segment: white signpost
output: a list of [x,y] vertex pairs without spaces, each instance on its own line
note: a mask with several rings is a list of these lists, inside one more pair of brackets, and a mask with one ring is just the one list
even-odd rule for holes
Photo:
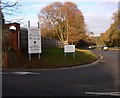
[[73,59],[74,57],[75,49],[75,45],[64,45],[64,52],[66,57],[66,53],[73,53]]
[[31,54],[35,54],[38,53],[39,55],[39,60],[40,58],[40,53],[42,52],[41,49],[41,33],[39,29],[40,28],[35,27],[37,28],[29,27],[28,28],[28,50],[29,56],[29,60],[31,60]]

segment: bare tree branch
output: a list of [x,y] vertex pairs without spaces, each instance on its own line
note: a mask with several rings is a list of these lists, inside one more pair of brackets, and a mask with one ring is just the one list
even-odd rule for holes
[[18,5],[18,0],[13,4],[12,4],[9,2],[1,2],[1,8],[3,9],[5,8],[16,7],[14,6]]
[[18,11],[18,8],[22,5],[19,4],[18,0],[17,1],[13,3],[10,2],[6,2],[2,1],[0,6],[2,10],[3,14],[12,15],[13,15],[13,11],[15,13],[20,13],[22,12]]

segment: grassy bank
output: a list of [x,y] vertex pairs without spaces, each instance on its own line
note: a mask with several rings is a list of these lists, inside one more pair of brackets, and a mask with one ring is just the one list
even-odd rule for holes
[[116,51],[120,50],[120,47],[109,47],[109,50],[118,50]]
[[51,49],[44,49],[42,52],[40,61],[38,58],[38,54],[36,54],[32,55],[32,60],[30,61],[28,60],[28,56],[26,55],[24,55],[17,61],[12,65],[11,64],[10,68],[57,68],[64,67],[75,66],[80,65],[87,64],[96,60],[97,58],[98,60],[98,57],[90,51],[88,50],[82,50],[76,49],[75,56],[74,60],[73,58],[73,54],[71,53],[67,54],[65,58],[64,53],[64,49],[62,48],[55,48]]

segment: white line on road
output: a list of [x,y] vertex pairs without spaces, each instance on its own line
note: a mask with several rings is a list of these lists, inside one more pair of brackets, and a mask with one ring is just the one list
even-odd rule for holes
[[4,72],[0,72],[0,74],[4,75],[5,74],[12,74],[25,75],[34,75],[39,74],[41,73],[29,72],[6,72],[8,73]]
[[120,92],[85,92],[85,94],[89,94],[98,95],[107,95],[116,96],[120,96]]
[[14,74],[25,75],[29,75],[27,74],[31,75],[40,74],[40,73],[28,72],[10,72]]

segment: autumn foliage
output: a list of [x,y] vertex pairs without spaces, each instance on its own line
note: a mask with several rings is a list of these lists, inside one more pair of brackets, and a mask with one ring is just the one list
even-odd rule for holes
[[66,41],[68,41],[70,43],[76,43],[82,38],[81,35],[84,36],[82,35],[86,36],[86,27],[85,23],[84,18],[81,11],[80,11],[75,3],[71,2],[67,2],[63,3],[59,2],[55,2],[43,8],[42,9],[39,13],[38,18],[39,16],[39,21],[43,24],[41,25],[42,29],[42,35],[43,37],[47,37],[51,38],[58,39],[63,42]]
[[99,42],[102,42],[99,44],[104,44],[110,47],[119,46],[120,48],[120,10],[116,11],[118,12],[113,13],[113,17],[114,23],[113,23],[109,26],[111,27],[107,29],[105,33],[101,33],[101,36]]

